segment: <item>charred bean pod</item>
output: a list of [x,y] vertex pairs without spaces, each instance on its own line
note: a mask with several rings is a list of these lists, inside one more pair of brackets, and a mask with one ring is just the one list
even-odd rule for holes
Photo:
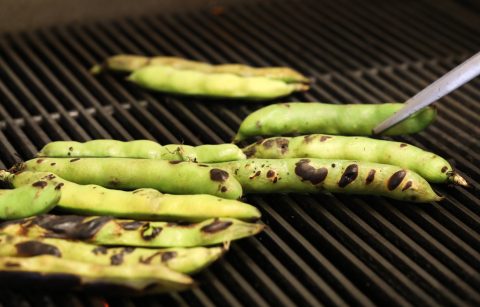
[[163,146],[155,142],[147,140],[138,140],[126,142],[115,140],[93,140],[87,142],[63,141],[57,141],[49,143],[42,148],[38,155],[40,157],[69,157],[73,158],[80,157],[106,157],[129,158],[138,158],[168,160],[200,162],[222,162],[236,160],[245,159],[245,155],[242,152],[236,145],[232,144],[205,145],[195,146],[169,144]]
[[210,195],[178,195],[164,194],[154,189],[138,189],[131,192],[104,188],[97,185],[80,185],[63,179],[51,173],[43,172],[34,172],[24,171],[16,175],[0,170],[0,179],[10,182],[16,187],[29,186],[35,182],[47,180],[55,180],[62,188],[62,193],[57,207],[72,213],[96,215],[109,215],[117,217],[154,220],[199,221],[215,217],[228,217],[246,220],[254,220],[259,219],[261,215],[258,209],[248,204],[235,200],[225,199]]
[[315,134],[295,137],[275,137],[262,140],[248,146],[243,149],[248,158],[272,159],[295,158],[308,158],[354,160],[394,165],[414,171],[430,182],[437,183],[444,183],[449,182],[464,186],[468,185],[465,179],[455,172],[449,162],[440,156],[409,144],[398,142],[374,139],[365,137],[354,137]]
[[433,191],[427,181],[413,171],[390,165],[358,161],[318,159],[304,159],[256,159],[219,163],[214,166],[230,171],[238,179],[246,193],[270,193],[274,192],[283,193],[292,192],[303,193],[328,192],[339,193],[380,195],[395,199],[416,202],[423,202],[438,201],[443,198]]
[[207,63],[185,59],[180,57],[162,56],[149,57],[137,55],[131,55],[124,54],[117,55],[107,58],[103,65],[97,65],[92,68],[92,73],[98,73],[105,69],[122,72],[132,72],[136,70],[147,66],[158,65],[166,66],[178,69],[192,70],[207,73],[227,73],[242,76],[249,77],[253,76],[258,77],[262,77],[292,83],[296,82],[303,83],[308,83],[310,80],[297,71],[287,67],[255,67],[239,64],[224,64],[214,65]]
[[295,91],[303,91],[308,89],[308,85],[297,83],[288,83],[263,77],[244,77],[226,73],[207,73],[191,70],[186,70],[176,69],[171,67],[154,65],[155,66],[147,66],[134,71],[127,79],[142,87],[152,90],[183,95],[202,96],[216,98],[249,99],[254,100],[267,100],[288,95]]
[[192,286],[193,282],[189,276],[171,270],[164,266],[159,265],[155,266],[138,265],[122,266],[101,265],[63,259],[52,255],[42,255],[42,256],[22,258],[18,257],[0,257],[0,282],[7,286],[13,280],[25,280],[25,284],[36,282],[36,286],[43,286],[54,283],[57,291],[59,286],[74,290],[86,290],[97,291],[103,294],[107,291],[112,291],[126,295],[134,295],[152,293],[160,293],[184,290]]
[[99,245],[114,245],[148,247],[194,247],[218,244],[254,235],[263,230],[264,226],[260,224],[243,222],[239,220],[226,218],[216,218],[193,224],[126,220],[116,219],[106,216],[84,216],[66,215],[62,216],[48,215],[41,215],[34,217],[6,222],[0,225],[0,232],[16,236],[25,236],[33,238],[57,238],[73,240],[80,240]]
[[[48,212],[58,204],[61,196],[61,185],[48,178],[39,180],[35,178],[31,178],[32,180],[26,185],[14,189],[0,190],[0,219],[17,219],[44,213]],[[5,171],[0,171],[0,175]]]
[[193,274],[205,268],[218,259],[223,255],[226,249],[222,247],[214,247],[208,248],[202,247],[158,249],[127,247],[106,247],[75,241],[51,238],[38,238],[34,239],[21,236],[13,236],[5,234],[0,234],[0,257],[32,257],[42,255],[50,255],[64,259],[101,265],[125,266],[142,264],[154,266],[160,265],[164,265],[174,271],[187,274]]
[[[291,103],[273,104],[262,108],[248,115],[241,124],[238,132],[234,139],[235,143],[254,136],[277,136],[291,134],[302,134],[321,133],[337,135],[346,135],[367,136],[372,135],[374,127],[401,109],[404,105],[400,103],[366,104],[351,104],[337,105],[321,103],[306,103],[299,102]],[[382,135],[396,135],[416,133],[424,129],[436,119],[436,108],[428,107],[414,114],[410,117],[385,131]]]
[[152,188],[166,193],[177,194],[209,194],[224,198],[237,199],[242,195],[242,188],[236,179],[227,172],[207,165],[190,162],[143,159],[117,158],[37,158],[15,166],[13,171],[24,170],[53,173],[66,180],[80,184],[93,184],[116,189],[129,189]]

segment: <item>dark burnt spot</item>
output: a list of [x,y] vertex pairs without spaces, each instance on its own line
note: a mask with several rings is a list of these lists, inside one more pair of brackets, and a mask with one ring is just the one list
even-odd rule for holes
[[114,177],[115,178],[113,178],[108,182],[108,186],[113,187],[115,187],[119,185],[120,184],[120,180],[119,179]]
[[59,183],[55,186],[55,190],[60,190],[64,185],[64,183]]
[[173,251],[169,251],[162,253],[161,257],[161,261],[164,262],[166,262],[170,260],[171,259],[175,258],[177,256],[177,252]]
[[95,255],[101,254],[105,254],[103,255],[107,254],[108,249],[105,247],[103,246],[99,246],[95,248],[92,251],[92,253]]
[[171,164],[178,164],[184,161],[180,160],[173,160],[168,162]]
[[261,128],[261,122],[260,121],[256,121],[255,125],[257,128]]
[[210,170],[210,176],[211,180],[221,182],[223,182],[228,179],[229,175],[228,172],[225,171],[220,169],[215,168]]
[[48,237],[56,237],[76,239],[89,239],[93,237],[103,225],[112,220],[112,217],[102,216],[104,217],[98,217],[85,222],[84,223],[85,217],[81,216],[67,215],[63,216],[45,215],[34,218],[32,223],[37,225],[49,231]]
[[368,174],[366,179],[366,183],[367,185],[373,182],[373,181],[375,177],[376,170],[375,169],[371,169]]
[[103,217],[98,217],[88,221],[80,224],[69,232],[69,237],[76,239],[83,240],[90,239],[107,223],[113,219],[112,217],[102,216]]
[[403,143],[401,143],[400,146],[402,148],[408,146],[407,144]]
[[447,168],[449,167],[445,166],[443,168],[442,166],[441,172],[444,173],[449,169]]
[[167,223],[167,227],[177,227],[192,228],[196,226],[196,224],[194,223],[182,221],[177,221],[179,222],[169,222]]
[[402,191],[404,191],[408,189],[412,186],[412,181],[408,180],[410,181],[407,181],[407,182],[402,189]]
[[144,240],[149,241],[153,239],[159,235],[157,234],[160,234],[162,230],[162,227],[158,227],[150,226],[150,223],[147,223],[143,225],[141,230],[140,232],[141,236]]
[[358,175],[358,165],[356,164],[352,164],[348,166],[347,167],[342,175],[338,184],[339,187],[343,188],[345,187],[356,179]]
[[124,249],[123,247],[123,251],[125,254],[129,254],[132,253],[135,249],[135,247],[125,247]]
[[395,172],[389,179],[387,183],[387,189],[391,191],[398,187],[406,176],[406,172],[405,170],[402,170]]
[[275,183],[278,181],[278,177],[275,177],[272,182]]
[[70,162],[75,162],[80,160],[80,158],[73,158],[75,159],[71,159]]
[[5,266],[8,267],[21,267],[20,263],[15,262],[11,261],[7,261],[6,263],[5,261]]
[[36,162],[37,163],[39,164],[43,162],[45,160],[43,159],[37,159]]
[[53,162],[49,165],[54,166],[57,164],[54,162]]
[[45,181],[39,181],[32,183],[33,188],[34,187],[41,188],[47,187],[46,186],[49,184]]
[[37,241],[28,241],[20,243],[14,245],[17,250],[17,255],[21,257],[30,257],[42,255],[52,255],[57,257],[61,257],[61,252],[57,247],[53,245],[47,244]]
[[133,221],[131,222],[125,222],[120,224],[121,227],[125,230],[131,231],[132,230],[136,230],[140,228],[144,223],[139,221]]
[[71,156],[71,152],[68,152],[67,155],[70,156]]
[[198,164],[198,166],[203,167],[210,167],[208,165],[204,164]]
[[302,181],[310,181],[313,185],[318,184],[325,180],[328,174],[328,169],[324,167],[317,169],[310,165],[310,160],[308,159],[301,159],[300,161],[296,163],[295,172],[295,174],[301,178],[302,178]]
[[124,255],[122,251],[121,253],[115,254],[110,257],[110,264],[113,265],[119,265],[123,263]]
[[288,150],[289,146],[289,140],[284,138],[278,138],[275,140],[277,147],[278,148],[279,148],[281,152],[281,154],[285,154]]
[[265,141],[264,141],[262,145],[267,149],[271,148],[274,144],[275,143],[275,139],[269,139]]
[[320,138],[320,142],[323,142],[327,140],[328,139],[333,138],[329,136],[322,135]]
[[220,190],[222,190],[220,191],[224,193],[228,191],[228,188],[224,186],[222,186]]
[[73,151],[73,147],[69,147],[68,149],[69,151]]
[[304,141],[305,143],[309,143],[317,136],[313,135],[307,135],[305,136],[304,137]]
[[282,105],[286,107],[289,108],[290,108],[290,104],[286,103]]
[[254,174],[249,177],[249,179],[255,179],[253,178],[257,177],[261,175],[261,171],[258,171],[254,173]]
[[256,146],[254,145],[252,145],[248,147],[243,151],[247,158],[253,157],[256,153]]
[[232,222],[230,221],[221,221],[218,219],[216,219],[211,223],[202,227],[201,230],[202,232],[209,233],[215,233],[226,229],[232,225]]
[[56,176],[52,174],[49,174],[45,176],[44,175],[43,179],[50,180],[52,180],[56,178]]
[[336,166],[335,162],[334,164],[333,162],[331,165],[332,168],[335,168]]
[[276,172],[272,170],[268,170],[266,176],[267,178],[271,178],[275,176],[276,174]]
[[161,252],[156,252],[149,256],[150,257],[144,258],[142,257],[144,256],[140,256],[139,261],[141,263],[146,264],[150,264],[155,257],[160,256],[164,253],[160,251]]

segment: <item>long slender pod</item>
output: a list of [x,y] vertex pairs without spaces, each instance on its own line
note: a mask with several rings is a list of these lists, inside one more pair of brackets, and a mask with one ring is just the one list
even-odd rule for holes
[[235,160],[246,159],[240,148],[233,144],[206,145],[194,146],[170,144],[163,146],[155,142],[147,140],[138,140],[126,142],[115,140],[100,139],[85,142],[67,141],[57,141],[46,144],[37,155],[40,157],[69,157],[73,158],[82,157],[106,157],[129,158],[139,158],[167,160],[201,162],[222,162]]
[[256,159],[219,163],[214,166],[230,171],[237,178],[242,185],[246,193],[268,193],[277,192],[284,193],[291,192],[304,193],[325,192],[380,195],[401,200],[419,202],[439,201],[443,198],[436,194],[425,179],[412,171],[395,166],[361,161],[314,159]]
[[[308,103],[297,102],[290,103],[273,104],[262,108],[248,115],[241,124],[238,132],[234,139],[235,143],[254,136],[278,136],[290,134],[300,134],[321,133],[339,135],[348,135],[365,136],[372,135],[372,130],[378,124],[395,113],[403,107],[403,103],[361,104],[350,104],[338,105],[312,102]],[[416,113],[404,121],[390,128],[382,134],[387,135],[396,135],[416,133],[426,128],[436,117],[436,108],[428,107]]]
[[180,57],[162,56],[149,57],[138,55],[121,54],[110,57],[106,59],[103,65],[97,65],[92,68],[92,73],[98,73],[105,69],[123,72],[132,72],[136,70],[147,66],[158,65],[168,66],[177,69],[182,69],[193,70],[208,73],[226,73],[250,77],[250,76],[263,77],[291,83],[295,82],[304,83],[308,83],[310,80],[297,71],[287,67],[255,67],[239,64],[224,64],[214,65],[207,63],[185,59]]
[[28,236],[34,238],[44,237],[80,240],[99,245],[114,245],[148,247],[191,247],[213,245],[254,235],[263,230],[264,226],[260,224],[243,222],[235,219],[221,218],[210,219],[199,223],[192,224],[126,220],[115,219],[105,216],[83,216],[67,215],[63,216],[47,215],[42,215],[0,224],[0,232],[12,235]]
[[262,140],[248,146],[243,149],[248,158],[272,159],[295,158],[309,158],[355,160],[395,165],[414,171],[430,182],[437,183],[449,182],[468,187],[466,180],[456,173],[448,161],[433,153],[405,143],[375,139],[364,137],[354,137],[315,134],[295,137],[275,137]]
[[225,199],[210,195],[180,195],[164,194],[154,189],[139,189],[132,191],[126,191],[109,189],[96,185],[81,185],[65,180],[54,174],[45,172],[35,172],[25,171],[14,174],[4,171],[0,171],[0,180],[11,182],[14,187],[22,188],[36,182],[48,180],[54,180],[63,187],[61,196],[57,206],[67,212],[80,214],[99,215],[109,215],[117,217],[154,220],[175,221],[201,221],[209,218],[220,217],[228,217],[246,220],[254,220],[259,219],[261,215],[258,209],[248,204],[235,200]]
[[158,265],[164,265],[173,270],[181,273],[192,274],[197,272],[205,268],[223,255],[226,249],[222,247],[213,247],[209,248],[203,247],[155,249],[147,248],[123,247],[107,247],[90,244],[78,241],[74,241],[52,238],[36,238],[34,239],[22,236],[14,236],[6,234],[0,234],[0,257],[32,257],[42,255],[52,255],[64,259],[90,263],[92,264],[122,266],[142,264],[155,266]]
[[37,158],[15,166],[14,171],[25,170],[45,172],[51,172],[66,180],[80,184],[96,184],[107,188],[126,189],[152,188],[166,193],[177,194],[209,194],[224,198],[237,199],[242,196],[242,189],[237,180],[226,171],[210,167],[208,165],[190,162],[143,159],[115,158]]
[[5,286],[20,285],[24,288],[31,283],[41,287],[52,287],[56,290],[64,289],[85,290],[95,291],[103,294],[112,291],[117,294],[129,295],[178,291],[187,289],[193,285],[193,281],[189,276],[173,271],[162,265],[152,266],[140,265],[121,266],[101,265],[59,258],[54,255],[43,255],[34,257],[0,257],[0,283]]

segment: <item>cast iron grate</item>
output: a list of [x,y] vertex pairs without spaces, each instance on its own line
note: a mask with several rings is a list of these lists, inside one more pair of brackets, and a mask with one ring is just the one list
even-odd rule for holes
[[[140,90],[118,77],[109,76],[93,77],[87,72],[90,66],[108,55],[119,53],[168,54],[213,62],[240,62],[256,65],[290,65],[315,78],[316,82],[311,91],[288,98],[292,101],[310,101],[375,103],[387,101],[402,101],[477,51],[480,46],[479,16],[452,2],[406,1],[399,3],[380,1],[364,2],[341,0],[333,3],[328,1],[271,1],[227,7],[220,16],[206,11],[118,20],[37,30],[33,32],[5,34],[0,38],[0,167],[7,167],[22,159],[29,159],[46,143],[53,140],[108,138],[127,140],[142,138],[167,143],[199,144],[229,142],[245,115],[265,104],[213,101],[172,97]],[[480,140],[480,83],[477,79],[438,103],[439,118],[435,125],[418,135],[398,138],[452,159],[475,189],[435,186],[447,199],[440,204],[415,205],[374,197],[357,197],[337,195],[263,195],[248,197],[248,201],[260,207],[268,228],[262,235],[235,243],[227,256],[198,277],[200,284],[195,290],[179,294],[138,298],[107,298],[77,294],[53,294],[2,290],[0,302],[6,306],[139,306],[204,305],[208,306],[273,305],[380,305],[386,302],[401,305],[474,305],[480,302]]]

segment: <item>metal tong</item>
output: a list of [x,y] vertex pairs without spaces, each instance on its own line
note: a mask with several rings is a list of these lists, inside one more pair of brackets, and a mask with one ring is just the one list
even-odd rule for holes
[[426,107],[466,83],[480,74],[480,52],[456,67],[440,78],[406,101],[404,107],[373,129],[373,134],[378,135],[389,128],[405,119],[414,113]]

